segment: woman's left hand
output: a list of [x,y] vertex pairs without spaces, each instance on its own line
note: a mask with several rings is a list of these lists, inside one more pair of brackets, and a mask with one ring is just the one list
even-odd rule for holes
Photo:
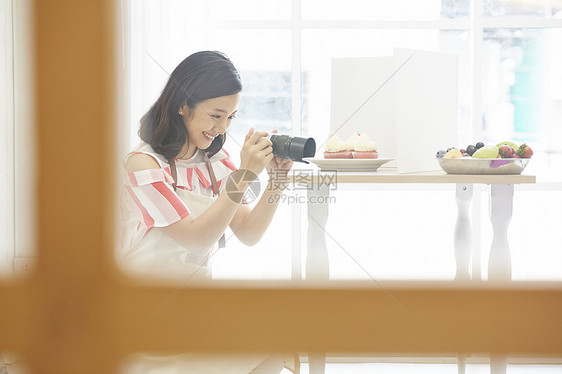
[[[282,180],[286,179],[288,172],[293,165],[293,161],[289,159],[285,159],[278,157],[274,157],[270,162],[267,167],[267,171],[269,175],[269,180],[277,180],[281,179]],[[279,131],[276,129],[271,132],[276,133]]]

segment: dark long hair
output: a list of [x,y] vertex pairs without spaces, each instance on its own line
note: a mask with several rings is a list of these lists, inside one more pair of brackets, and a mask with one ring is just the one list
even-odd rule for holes
[[[194,109],[195,105],[205,100],[235,94],[242,90],[242,83],[238,72],[228,57],[221,52],[213,51],[202,51],[193,54],[184,59],[172,72],[160,96],[150,109],[142,118],[140,122],[139,136],[145,142],[151,145],[154,150],[168,159],[176,157],[188,140],[188,134],[182,118],[178,113],[179,109],[185,102],[190,109]],[[218,135],[205,151],[209,157],[217,153],[222,147],[225,141],[225,135]]]

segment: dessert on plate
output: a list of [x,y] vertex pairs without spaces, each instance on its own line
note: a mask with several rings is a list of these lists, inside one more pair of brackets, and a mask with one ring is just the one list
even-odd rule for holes
[[333,135],[327,142],[325,147],[324,158],[327,159],[352,159],[352,152],[347,149],[347,143],[343,141],[337,136]]
[[355,132],[351,137],[350,136],[346,142],[346,147],[348,151],[352,152],[355,150],[355,146],[360,139],[367,135],[362,135],[358,132]]
[[324,159],[374,159],[378,158],[378,147],[376,142],[371,140],[368,136],[357,132],[352,135],[347,141],[343,141],[336,135],[331,136],[325,146]]
[[378,159],[378,146],[376,142],[372,140],[366,135],[360,135],[354,143],[353,158],[356,159]]

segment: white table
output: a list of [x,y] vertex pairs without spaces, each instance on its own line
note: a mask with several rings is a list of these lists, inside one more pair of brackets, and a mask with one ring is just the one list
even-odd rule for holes
[[[507,234],[509,223],[511,219],[515,184],[536,183],[536,177],[527,175],[455,175],[442,172],[397,174],[394,168],[382,169],[377,172],[338,172],[336,176],[337,184],[404,183],[427,183],[431,184],[452,183],[456,184],[456,201],[458,212],[454,235],[454,249],[456,264],[456,280],[470,280],[469,263],[472,251],[472,228],[469,213],[469,209],[472,201],[474,184],[491,184],[490,203],[490,218],[493,229],[493,239],[489,257],[488,280],[511,280],[511,258]],[[329,211],[328,207],[330,186],[325,182],[331,180],[329,176],[335,172],[316,172],[312,174],[298,177],[298,183],[306,183],[315,185],[315,187],[307,190],[308,197],[307,201],[308,219],[306,273],[306,279],[317,280],[329,280],[329,261],[326,243],[326,227]],[[505,374],[507,365],[506,356],[490,356],[491,374]],[[323,374],[325,366],[325,355],[314,355],[309,357],[311,374]],[[465,374],[465,357],[459,354],[458,374]],[[297,183],[297,176],[292,176],[292,182]]]

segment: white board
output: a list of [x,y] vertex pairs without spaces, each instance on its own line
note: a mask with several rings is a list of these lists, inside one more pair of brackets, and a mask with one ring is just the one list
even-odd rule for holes
[[432,52],[396,49],[394,56],[384,57],[333,59],[332,64],[331,120],[330,132],[345,140],[355,132],[365,133],[379,144],[379,158],[395,158],[396,161],[387,165],[398,167],[398,172],[402,173],[440,170],[434,158],[437,150],[455,145],[458,141],[457,119],[458,95],[458,64],[456,55]]
[[[345,140],[357,132],[366,134],[379,145],[379,158],[397,158],[396,141],[395,102],[394,81],[387,78],[392,74],[394,67],[394,57],[388,57],[332,59],[332,72],[331,117],[330,132]],[[387,166],[396,166],[395,161]]]
[[458,107],[458,64],[456,55],[432,52],[395,49],[395,68],[410,58],[395,77],[396,93],[395,109],[396,117],[398,171],[402,173],[441,170],[434,158],[436,152],[440,149],[458,145],[457,111]]

